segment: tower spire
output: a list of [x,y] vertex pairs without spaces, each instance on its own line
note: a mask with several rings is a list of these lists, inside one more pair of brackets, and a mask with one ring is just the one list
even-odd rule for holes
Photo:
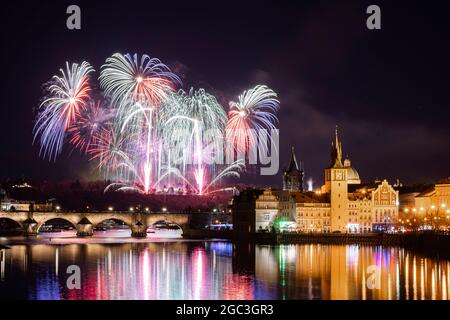
[[334,165],[336,167],[342,167],[342,146],[340,140],[339,142],[338,127],[336,124],[335,131],[335,141],[336,157]]
[[292,145],[291,150],[291,157],[288,171],[292,171],[294,169],[298,171],[299,169],[298,164],[296,159],[294,147]]
[[300,163],[300,168],[295,155],[295,150],[293,146],[291,149],[291,154],[289,166],[283,173],[283,190],[288,190],[292,192],[295,191],[302,191],[303,185],[303,178],[304,174],[303,167],[303,163]]

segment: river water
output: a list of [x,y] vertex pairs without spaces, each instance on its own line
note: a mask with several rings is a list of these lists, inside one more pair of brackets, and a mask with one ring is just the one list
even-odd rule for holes
[[[378,246],[338,245],[237,245],[223,241],[194,241],[158,237],[137,241],[127,237],[101,237],[85,240],[72,237],[56,237],[52,240],[41,236],[34,240],[1,238],[0,243],[10,248],[1,250],[0,275],[0,299],[11,299],[419,299],[448,299],[450,291],[450,261],[425,257],[400,248],[390,248]],[[76,279],[72,277],[74,264],[78,268],[80,289],[69,289],[67,283],[77,284]]]

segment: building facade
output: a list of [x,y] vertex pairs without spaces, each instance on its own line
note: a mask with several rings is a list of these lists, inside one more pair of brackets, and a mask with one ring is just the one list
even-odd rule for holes
[[[385,180],[378,180],[373,184],[362,184],[357,170],[352,166],[349,158],[342,159],[342,145],[336,130],[331,152],[331,163],[324,171],[324,184],[317,192],[303,191],[303,169],[299,168],[295,156],[294,149],[292,149],[290,165],[283,173],[283,190],[277,190],[271,189],[248,191],[233,199],[233,219],[234,229],[237,233],[244,232],[265,232],[274,230],[279,231],[284,228],[278,228],[281,224],[289,226],[283,230],[295,230],[299,232],[342,233],[361,233],[377,231],[389,231],[394,229],[398,223],[399,205],[399,193]],[[448,186],[437,186],[435,195],[441,201],[445,201],[450,193]]]
[[435,211],[437,215],[445,214],[446,215],[450,213],[450,194],[450,177],[440,181],[430,190],[423,192],[419,194],[415,197],[415,209],[419,211],[419,213],[425,213]]
[[270,231],[274,225],[276,220],[285,221],[295,221],[296,209],[296,205],[294,197],[296,193],[285,190],[273,190],[270,188],[266,188],[263,192],[255,201],[255,210],[256,214],[255,219],[255,226],[257,231]]
[[297,230],[303,232],[322,232],[329,233],[331,230],[331,205],[327,194],[321,195],[316,194],[309,192],[311,193],[306,193],[296,194],[295,200],[296,204],[296,218]]
[[[297,218],[297,223],[299,231],[308,232],[329,232],[352,233],[361,233],[386,230],[391,230],[398,221],[399,193],[385,180],[378,182],[373,185],[361,185],[359,174],[355,168],[351,166],[350,160],[348,157],[342,162],[342,147],[336,127],[334,143],[332,143],[331,160],[330,166],[326,168],[324,174],[325,178],[324,184],[321,189],[322,193],[329,195],[329,201],[320,202],[326,207],[329,207],[329,221],[326,215],[317,216],[319,223],[315,224],[311,222],[311,216],[305,216],[302,211],[303,204],[297,204],[298,211]],[[320,206],[316,202],[315,206],[317,213]]]

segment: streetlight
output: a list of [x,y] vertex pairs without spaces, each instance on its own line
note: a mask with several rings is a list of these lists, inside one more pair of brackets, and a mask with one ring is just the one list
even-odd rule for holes
[[162,210],[163,212],[167,212],[167,208],[165,207],[163,207]]
[[134,211],[134,209],[135,208],[131,207],[130,206],[129,211],[133,212],[131,211]]
[[56,206],[56,210],[58,211],[62,208],[60,206]]
[[109,206],[108,209],[108,211],[112,211],[115,209],[111,206]]
[[149,208],[147,206],[145,209],[146,212],[149,212]]

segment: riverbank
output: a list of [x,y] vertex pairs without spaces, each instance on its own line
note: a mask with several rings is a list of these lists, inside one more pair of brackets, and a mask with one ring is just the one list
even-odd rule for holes
[[416,233],[394,234],[329,234],[283,233],[279,234],[263,233],[255,233],[255,242],[259,244],[339,244],[343,245],[347,244],[376,245],[401,247],[422,252],[450,256],[450,235],[431,233]]

